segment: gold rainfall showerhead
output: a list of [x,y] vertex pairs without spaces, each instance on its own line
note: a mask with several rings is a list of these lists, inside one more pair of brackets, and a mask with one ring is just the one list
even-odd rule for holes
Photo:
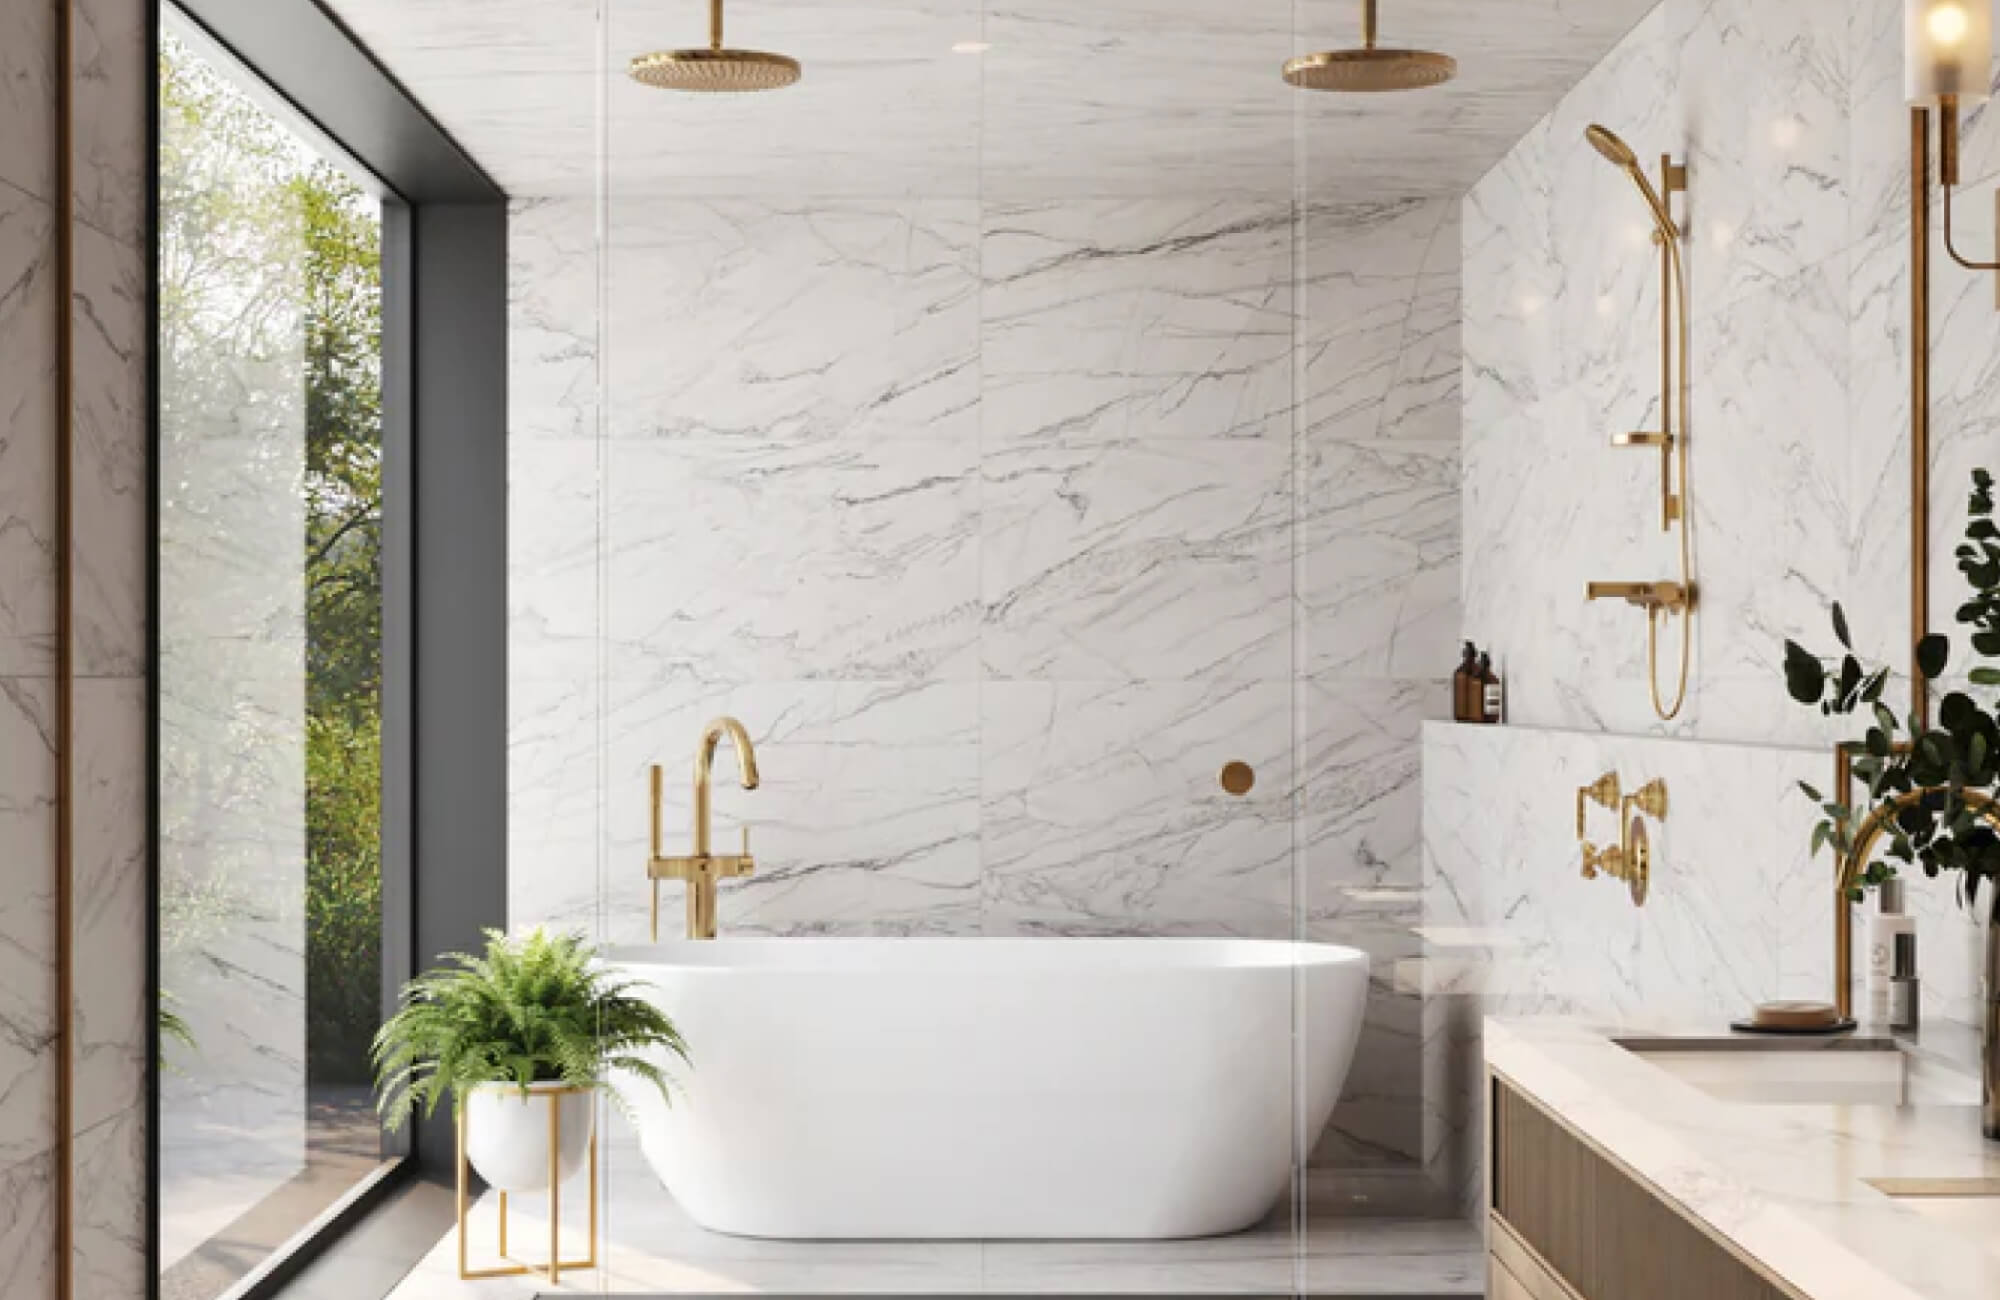
[[[1659,193],[1641,167],[1636,154],[1624,140],[1608,128],[1598,124],[1591,124],[1586,128],[1585,138],[1600,154],[1626,174],[1639,190],[1649,208],[1662,237],[1671,240],[1679,238],[1680,230]],[[1670,185],[1677,173],[1670,170]]]
[[1299,89],[1335,92],[1385,92],[1421,89],[1441,85],[1456,76],[1457,62],[1448,55],[1423,50],[1382,48],[1377,46],[1377,0],[1363,0],[1363,48],[1312,53],[1290,60],[1283,69],[1284,81]]
[[710,0],[710,46],[642,54],[631,61],[628,74],[639,83],[653,88],[698,93],[752,92],[781,89],[797,83],[803,74],[799,63],[787,55],[723,47],[723,0]]

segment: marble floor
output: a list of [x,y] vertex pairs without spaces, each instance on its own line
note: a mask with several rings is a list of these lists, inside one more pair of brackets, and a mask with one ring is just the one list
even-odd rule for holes
[[[1313,1222],[1300,1251],[1289,1224],[1282,1221],[1231,1238],[1173,1242],[787,1242],[749,1240],[708,1233],[687,1220],[657,1186],[614,1174],[605,1193],[608,1257],[603,1268],[564,1274],[561,1292],[596,1293],[1251,1294],[1422,1296],[1483,1294],[1483,1248],[1478,1229],[1468,1221],[1343,1218]],[[463,1282],[457,1277],[456,1235],[447,1234],[393,1293],[393,1300],[427,1300],[459,1296],[506,1300],[551,1294],[540,1278]],[[547,1233],[546,1207],[538,1197],[517,1198],[510,1216],[511,1237],[519,1257],[538,1257]],[[477,1202],[471,1216],[474,1268],[496,1264],[497,1207],[490,1195]],[[581,1206],[564,1205],[566,1240],[583,1242]]]

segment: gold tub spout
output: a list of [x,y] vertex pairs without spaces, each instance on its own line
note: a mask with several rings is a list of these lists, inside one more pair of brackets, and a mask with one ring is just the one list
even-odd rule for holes
[[695,760],[693,796],[693,852],[687,856],[662,856],[661,831],[663,775],[659,765],[650,768],[651,817],[648,874],[652,894],[650,923],[652,939],[658,942],[658,882],[667,878],[686,882],[687,937],[692,940],[717,938],[717,885],[719,880],[753,875],[756,863],[750,852],[748,825],[743,828],[741,854],[716,856],[711,850],[711,778],[715,754],[725,734],[732,740],[736,751],[742,788],[753,791],[761,784],[754,749],[746,728],[732,716],[712,720],[703,731]]
[[1672,581],[1653,582],[1592,582],[1587,585],[1587,599],[1593,601],[1603,599],[1622,599],[1635,606],[1652,611],[1662,610],[1674,613],[1684,612],[1694,605],[1694,588]]

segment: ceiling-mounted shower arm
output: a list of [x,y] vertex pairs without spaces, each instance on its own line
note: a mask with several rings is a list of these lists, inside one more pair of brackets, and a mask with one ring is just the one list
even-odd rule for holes
[[710,49],[720,52],[724,47],[724,0],[709,0]]
[[1364,48],[1372,50],[1378,47],[1378,7],[1377,0],[1363,0],[1363,36]]

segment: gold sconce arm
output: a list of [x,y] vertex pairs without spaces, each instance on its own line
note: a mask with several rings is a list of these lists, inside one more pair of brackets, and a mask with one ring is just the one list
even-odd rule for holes
[[[1943,197],[1943,243],[1948,254],[1959,266],[1972,271],[2000,271],[2000,261],[1978,261],[1969,259],[1960,253],[1955,246],[1953,219],[1953,197],[1960,180],[1959,153],[1960,113],[1957,95],[1945,95],[1940,98],[1939,113],[1939,176]],[[1996,193],[1996,210],[2000,210],[2000,193]]]

